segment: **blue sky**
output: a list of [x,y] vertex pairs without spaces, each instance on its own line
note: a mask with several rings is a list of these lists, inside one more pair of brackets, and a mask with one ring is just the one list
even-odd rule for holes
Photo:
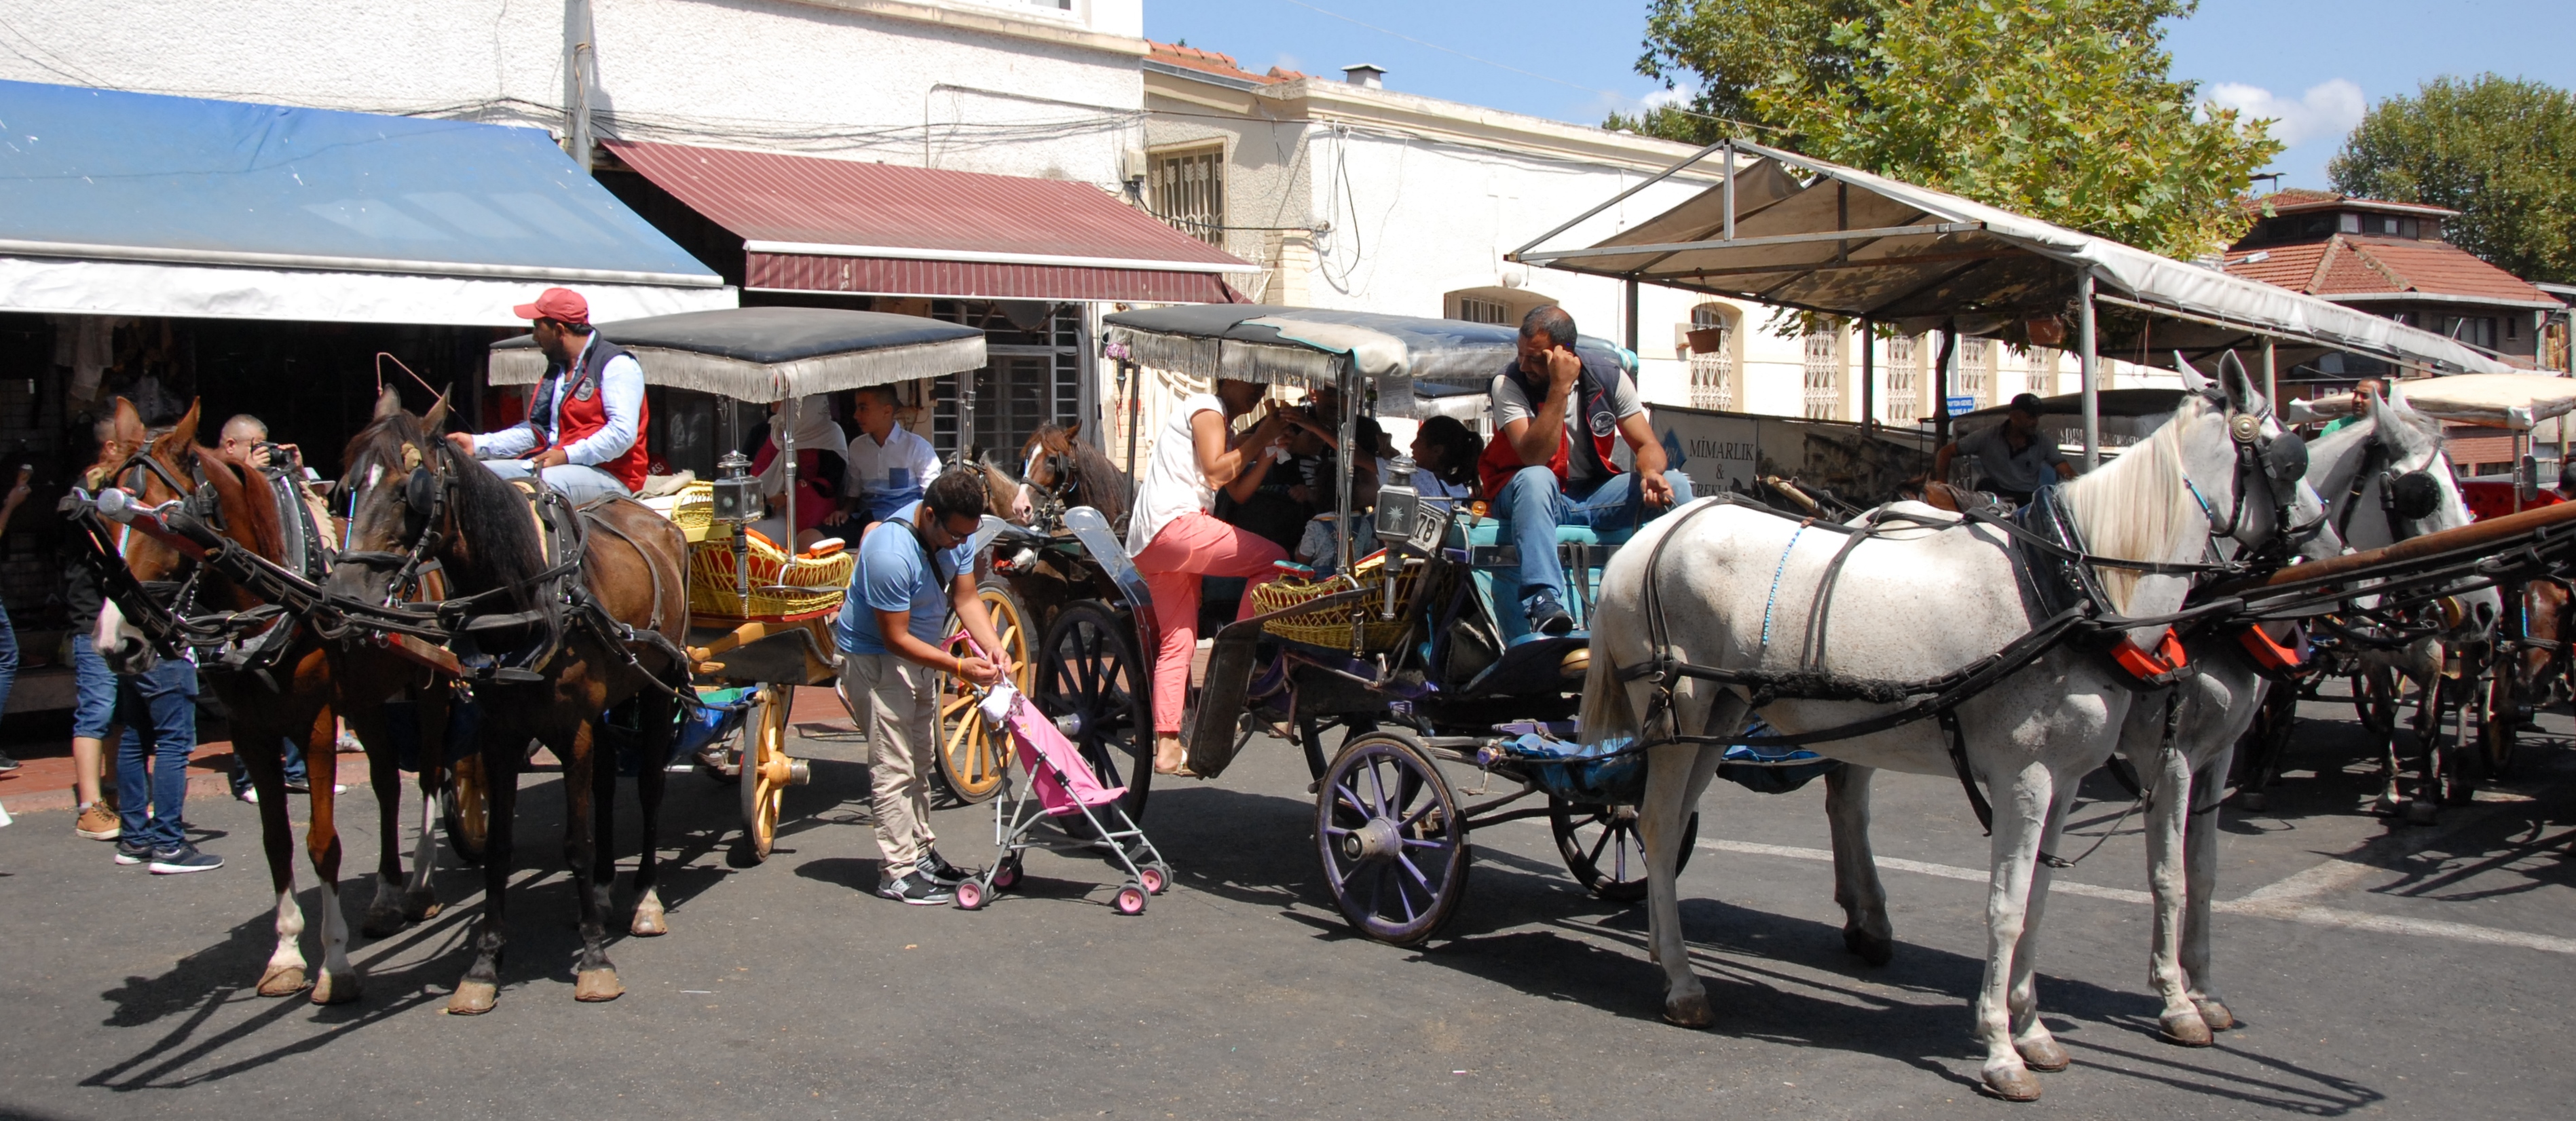
[[[1275,65],[1334,76],[1347,64],[1370,62],[1389,68],[1389,88],[1564,120],[1595,124],[1611,109],[1634,108],[1661,88],[1632,69],[1641,48],[1645,3],[1630,0],[1146,0],[1147,35],[1227,53],[1256,73]],[[2339,0],[2205,0],[2198,15],[2174,25],[2169,41],[2177,75],[2199,81],[2205,96],[2279,120],[2274,132],[2293,146],[2274,162],[2285,186],[2327,187],[2325,165],[2368,105],[2442,75],[2492,71],[2576,89],[2576,0]]]

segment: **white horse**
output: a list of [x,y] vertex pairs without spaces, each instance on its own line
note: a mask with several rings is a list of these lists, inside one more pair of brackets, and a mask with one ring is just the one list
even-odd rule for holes
[[[2287,625],[2274,624],[2257,640],[2230,626],[2199,633],[2184,643],[2196,675],[2174,686],[2174,736],[2166,751],[2166,702],[2147,696],[2132,705],[2118,748],[2133,764],[2147,793],[2144,823],[2154,913],[2149,981],[2163,1002],[2159,1028],[2169,1041],[2205,1047],[2236,1022],[2213,983],[2209,914],[2217,883],[2217,809],[2238,743],[2257,715],[2271,686],[2250,643],[2286,640]],[[2409,536],[2454,528],[2470,522],[2433,422],[2408,408],[2373,399],[2364,417],[2311,443],[2306,482],[2315,493],[2327,496],[2328,530],[2354,549],[2377,549]],[[2382,508],[2376,495],[2384,479],[2421,471],[2436,481],[2443,498],[2428,517],[2407,521]],[[2497,593],[2488,589],[2461,597],[2490,604],[2484,616],[2493,619]]]
[[[2003,533],[1985,525],[1871,538],[1848,550],[1829,600],[1817,589],[1845,543],[1842,535],[1741,505],[1708,500],[1655,522],[1616,555],[1603,574],[1581,720],[1588,741],[1636,734],[1650,742],[1694,729],[1723,733],[1741,727],[1752,699],[1749,684],[1677,673],[1666,705],[1653,678],[1621,681],[1620,670],[1662,657],[1727,674],[1789,674],[1762,715],[1785,734],[1835,728],[1897,711],[1893,703],[1796,697],[1819,682],[1865,693],[1871,683],[1921,682],[1950,675],[2005,649],[2046,619],[2017,574],[2021,561]],[[1954,768],[1949,739],[1931,718],[1813,747],[1848,765],[1828,791],[1848,945],[1882,961],[1889,927],[1866,836],[1868,782],[1874,767],[1951,777],[1963,769],[1994,798],[1987,967],[1975,1007],[1986,1086],[2005,1098],[2031,1100],[2040,1090],[2029,1069],[2060,1070],[2070,1060],[2039,1020],[2032,981],[2042,903],[2050,874],[2040,857],[2055,844],[2078,780],[2109,757],[2138,685],[2098,651],[2060,643],[1956,706],[1964,759]],[[2282,434],[2240,368],[2231,368],[2215,388],[2194,373],[2174,420],[2112,463],[2059,489],[2063,506],[2091,554],[2180,567],[2211,560],[2214,530],[2246,547],[2274,537],[2282,504],[2301,526],[2323,516],[2312,491],[2270,481],[2230,425],[2258,447]],[[1681,938],[1674,871],[1684,813],[1698,804],[1723,748],[1663,741],[1649,749],[1649,780],[1638,824],[1647,850],[1651,951],[1668,975],[1664,1017],[1685,1026],[1707,1026],[1714,1017]],[[2111,612],[2147,619],[2180,609],[2192,575],[2097,568]],[[2126,633],[2140,651],[2157,650],[2170,631],[2159,625]],[[1819,636],[1812,614],[1829,601],[1832,626]]]

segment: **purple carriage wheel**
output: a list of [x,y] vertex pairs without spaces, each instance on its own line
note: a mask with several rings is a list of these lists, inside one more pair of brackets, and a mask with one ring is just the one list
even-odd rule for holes
[[1326,886],[1346,920],[1361,934],[1390,944],[1411,945],[1429,938],[1453,915],[1465,892],[1470,855],[1466,825],[1450,786],[1428,754],[1405,731],[1379,728],[1352,738],[1317,785],[1317,837]]
[[[1633,807],[1574,804],[1551,797],[1548,809],[1549,823],[1561,855],[1572,875],[1588,890],[1602,899],[1617,902],[1633,902],[1644,898],[1648,888],[1644,848]],[[1695,846],[1699,817],[1695,811],[1686,821],[1676,860],[1676,875],[1686,867]]]

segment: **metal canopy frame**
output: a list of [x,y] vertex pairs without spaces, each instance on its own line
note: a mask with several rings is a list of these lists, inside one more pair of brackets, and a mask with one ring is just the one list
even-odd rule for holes
[[[2195,267],[1966,200],[1732,137],[1709,145],[1505,254],[1512,261],[1759,302],[1779,307],[1946,334],[1992,334],[2011,321],[2074,312],[2089,467],[2099,464],[2098,371],[2102,340],[2097,304],[2145,320],[2136,334],[2142,362],[2153,366],[2185,349],[2211,354],[2259,344],[2266,396],[2275,395],[2279,351],[2353,353],[2421,372],[2502,369],[2490,359],[2441,336],[2377,320],[2338,305],[2220,273],[2207,278],[2174,270]],[[1580,248],[1542,249],[1543,244],[1714,155],[1723,161],[1718,185],[1596,244]],[[2150,296],[2213,305],[2271,300],[2283,322],[2266,324],[2168,304]],[[1739,236],[1739,222],[1748,220],[1788,231]],[[1831,247],[1829,253],[1799,254],[1804,246]],[[1946,400],[1934,419],[1946,422]]]

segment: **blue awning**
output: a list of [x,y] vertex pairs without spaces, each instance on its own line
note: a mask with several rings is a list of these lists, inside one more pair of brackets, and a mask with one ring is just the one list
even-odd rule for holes
[[600,320],[734,306],[724,281],[586,176],[542,130],[0,81],[0,310],[501,325],[538,285],[561,284],[582,290]]

